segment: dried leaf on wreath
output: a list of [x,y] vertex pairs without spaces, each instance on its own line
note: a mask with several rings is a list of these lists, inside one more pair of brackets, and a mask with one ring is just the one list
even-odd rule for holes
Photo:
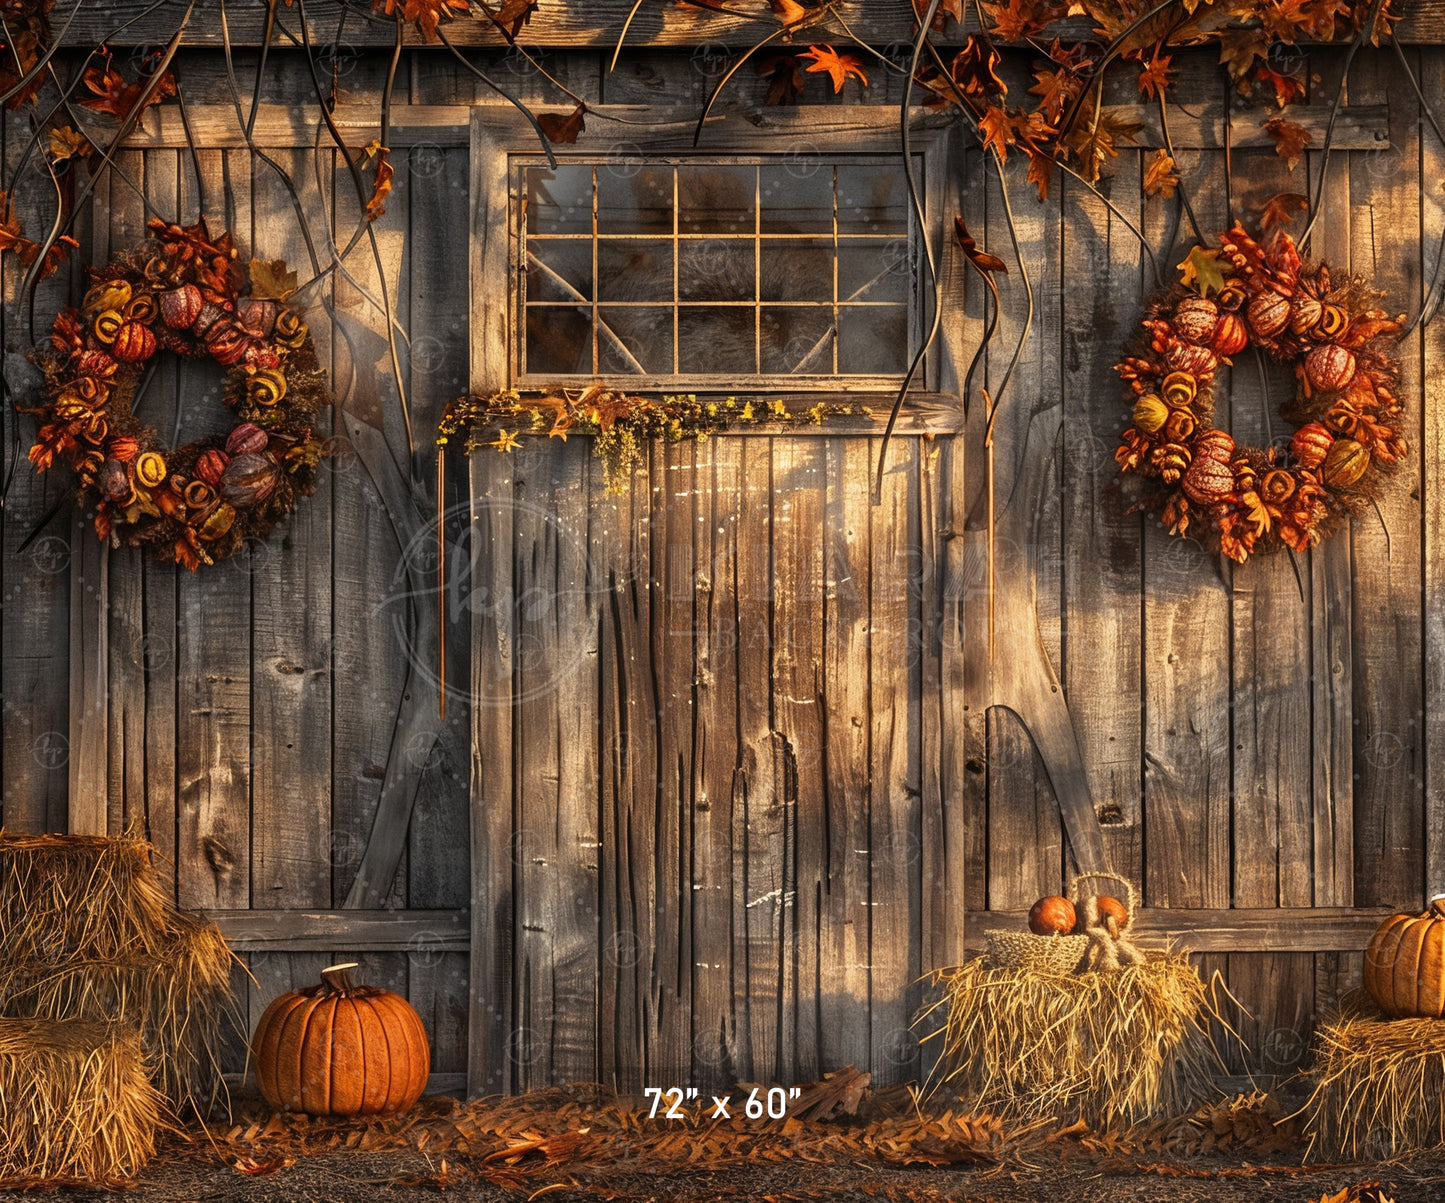
[[394,169],[389,160],[389,148],[382,147],[376,139],[364,149],[368,162],[374,157],[376,161],[376,169],[372,194],[366,205],[367,220],[374,221],[380,218],[385,212],[386,201],[393,187],[394,177]]
[[955,237],[959,245],[970,262],[980,273],[986,276],[996,271],[1007,274],[1007,266],[1002,260],[993,255],[978,249],[975,240],[968,230],[962,216],[955,216]]
[[1143,189],[1146,195],[1172,198],[1181,179],[1175,169],[1176,165],[1174,160],[1167,150],[1161,148],[1156,150],[1150,159],[1143,180]]
[[1006,42],[1021,42],[1045,31],[1048,26],[1065,14],[1066,8],[1062,5],[1046,3],[1041,4],[1033,0],[1007,0],[1007,3],[983,3],[982,7],[992,22],[994,36]]
[[1028,113],[1018,110],[1008,110],[1000,106],[989,106],[978,123],[979,137],[985,149],[993,149],[1002,161],[1006,160],[1008,147],[1020,146],[1038,151],[1038,143],[1057,132],[1039,111]]
[[848,78],[856,77],[864,87],[868,86],[868,79],[861,58],[846,51],[837,52],[831,44],[811,45],[800,57],[813,63],[804,69],[810,73],[828,73],[833,83],[835,94],[841,92]]
[[584,117],[587,110],[585,104],[578,104],[576,108],[565,117],[554,114],[545,113],[538,116],[538,121],[550,141],[559,144],[575,144],[585,127]]
[[771,10],[785,27],[794,25],[806,19],[809,15],[808,10],[794,0],[769,0]]
[[1275,117],[1263,123],[1264,130],[1274,143],[1276,154],[1285,159],[1287,166],[1291,171],[1295,169],[1306,148],[1312,141],[1311,133],[1302,126],[1279,117]]
[[1262,233],[1294,221],[1295,214],[1308,208],[1308,197],[1297,193],[1286,192],[1274,195],[1266,201],[1261,211],[1259,226]]
[[252,296],[257,299],[271,299],[283,301],[296,291],[298,284],[298,275],[296,271],[290,270],[284,260],[265,261],[253,258],[249,265],[249,275],[252,287]]
[[1201,295],[1208,296],[1211,291],[1220,291],[1224,286],[1224,272],[1219,258],[1220,252],[1214,249],[1207,249],[1197,245],[1191,249],[1185,260],[1177,265],[1181,273],[1181,283],[1198,291]]
[[1268,42],[1260,30],[1252,29],[1227,29],[1220,32],[1220,64],[1227,68],[1231,77],[1237,81],[1244,81],[1258,60],[1263,58],[1268,52]]
[[797,55],[790,53],[777,53],[762,59],[757,69],[760,76],[770,81],[764,102],[769,105],[796,105],[806,85],[806,80],[802,64]]
[[1153,99],[1163,95],[1169,83],[1171,55],[1161,55],[1156,47],[1149,61],[1145,64],[1139,76],[1138,85],[1140,93]]
[[1057,70],[1041,69],[1035,71],[1036,84],[1028,90],[1041,98],[1039,107],[1051,124],[1057,124],[1082,90],[1083,82],[1075,71],[1064,65]]
[[[83,82],[92,95],[80,100],[82,107],[110,115],[122,121],[128,117],[152,84],[153,76],[142,74],[134,84],[127,84],[124,78],[112,65],[110,52],[104,49],[97,60],[84,73]],[[174,74],[168,70],[159,78],[144,107],[156,105],[178,93]]]
[[[930,27],[934,33],[944,33],[949,17],[960,25],[964,23],[963,0],[941,0]],[[913,0],[916,17],[921,20],[928,6],[925,0]]]
[[[483,1],[481,8],[510,41],[515,41],[524,26],[529,23],[532,15],[538,6],[538,0],[504,0],[499,9],[495,10]],[[465,4],[458,6],[465,10]]]
[[1036,186],[1038,199],[1042,202],[1047,200],[1052,176],[1056,163],[1051,157],[1031,148],[1025,148],[1029,159],[1029,165],[1026,180]]

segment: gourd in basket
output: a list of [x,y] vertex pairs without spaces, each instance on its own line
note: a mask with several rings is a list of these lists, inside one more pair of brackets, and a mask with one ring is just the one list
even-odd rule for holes
[[[1062,974],[1114,968],[1140,962],[1144,957],[1132,944],[1118,936],[1131,920],[1137,899],[1131,882],[1114,873],[1078,874],[1070,883],[1069,897],[1049,896],[1040,899],[1031,910],[1028,921],[1031,934],[1002,931],[986,932],[989,963],[996,967]],[[1081,886],[1085,880],[1106,879],[1122,885],[1128,902],[1122,903],[1112,896],[1086,894]]]

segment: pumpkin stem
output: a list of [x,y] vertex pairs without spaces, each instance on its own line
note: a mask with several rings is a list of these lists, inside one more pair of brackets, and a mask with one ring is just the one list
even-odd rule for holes
[[1431,897],[1428,904],[1428,910],[1434,913],[1437,917],[1445,918],[1445,892]]
[[344,995],[351,992],[354,988],[349,976],[349,971],[358,967],[360,963],[350,962],[330,966],[321,970],[321,976],[325,984],[333,991]]

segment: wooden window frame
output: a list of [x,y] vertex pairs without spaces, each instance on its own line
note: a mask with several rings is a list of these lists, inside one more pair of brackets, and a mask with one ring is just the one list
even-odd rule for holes
[[[763,113],[727,112],[709,119],[695,145],[696,117],[677,115],[676,109],[648,106],[598,106],[588,111],[587,125],[574,144],[553,147],[559,161],[602,163],[619,158],[681,163],[691,156],[763,155],[802,151],[841,158],[862,153],[900,155],[897,109],[874,106],[806,106]],[[470,293],[472,318],[470,386],[474,393],[488,396],[518,381],[517,313],[523,268],[514,183],[518,164],[536,160],[541,150],[536,132],[525,116],[508,105],[476,105],[471,111],[472,204]],[[916,110],[910,133],[910,154],[923,157],[925,232],[937,265],[945,303],[940,335],[925,356],[924,379],[935,383],[935,389],[911,388],[906,407],[935,413],[956,403],[956,374],[963,329],[961,256],[946,229],[947,216],[962,210],[964,129],[954,114]],[[727,390],[743,394],[868,397],[887,407],[899,378],[802,374],[795,380],[775,376],[741,377]],[[707,391],[653,378],[624,375],[600,379],[635,392]],[[570,110],[560,108],[546,111],[565,118]]]

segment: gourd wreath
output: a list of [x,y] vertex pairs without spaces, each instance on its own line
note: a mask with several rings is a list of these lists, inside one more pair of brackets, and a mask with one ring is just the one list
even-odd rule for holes
[[[1196,246],[1182,265],[1182,282],[1154,294],[1147,302],[1142,334],[1116,367],[1133,401],[1133,422],[1115,455],[1121,470],[1154,482],[1135,509],[1158,510],[1172,535],[1194,533],[1240,564],[1253,552],[1309,548],[1374,498],[1386,473],[1406,457],[1395,347],[1404,320],[1371,306],[1381,295],[1358,277],[1333,281],[1328,267],[1303,264],[1292,237],[1277,229],[1260,245],[1237,224],[1220,237],[1219,249]],[[1219,365],[1254,343],[1274,360],[1292,364],[1298,383],[1295,395],[1281,406],[1280,415],[1296,427],[1287,446],[1245,447],[1213,424],[1212,386]]]
[[[44,376],[44,402],[35,410],[41,425],[28,457],[40,472],[60,461],[70,465],[79,477],[78,499],[101,538],[117,545],[149,546],[191,569],[232,556],[251,538],[264,537],[302,495],[311,495],[323,444],[312,431],[316,413],[331,400],[305,321],[276,294],[284,294],[285,264],[252,262],[249,280],[228,232],[213,240],[203,220],[188,228],[151,220],[152,241],[91,272],[93,283],[79,307],[62,310],[53,323],[49,349],[35,356]],[[170,448],[133,411],[149,367],[157,355],[167,351],[193,359],[210,358],[226,368],[223,397],[237,421],[229,433]]]

